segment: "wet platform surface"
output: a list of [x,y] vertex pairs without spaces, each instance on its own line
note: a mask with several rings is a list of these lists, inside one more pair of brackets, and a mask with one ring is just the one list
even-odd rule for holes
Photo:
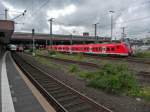
[[[41,105],[32,93],[31,91],[26,84],[20,75],[15,66],[11,57],[10,53],[8,52],[7,51],[6,55],[2,56],[1,54],[0,59],[0,94],[0,107],[2,111],[0,112],[45,112],[45,111]],[[8,85],[7,82],[7,81],[4,80],[8,80]],[[7,71],[6,72],[6,73],[3,72]],[[14,107],[14,111],[13,109]]]

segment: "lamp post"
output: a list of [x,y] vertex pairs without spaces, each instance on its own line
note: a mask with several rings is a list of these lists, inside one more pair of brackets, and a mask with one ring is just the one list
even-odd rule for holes
[[110,14],[111,18],[111,40],[112,42],[113,34],[113,15],[114,11],[110,10],[112,11],[109,11],[111,15]]
[[97,24],[98,24],[100,23],[96,23],[94,24],[95,34],[95,43],[98,43],[97,30]]
[[34,47],[35,49],[35,44],[34,35],[34,31],[36,30],[32,29],[32,55],[35,56]]
[[73,43],[73,34],[71,32],[71,36],[70,45],[74,44]]
[[50,37],[51,37],[50,41],[51,49],[52,49],[53,42],[53,38],[52,34],[53,36],[52,31],[52,27],[53,19],[55,18],[51,18],[49,19],[50,25]]
[[5,9],[5,20],[7,20],[8,10],[9,9]]

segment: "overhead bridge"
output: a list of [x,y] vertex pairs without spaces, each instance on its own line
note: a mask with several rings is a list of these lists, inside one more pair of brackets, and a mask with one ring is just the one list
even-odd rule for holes
[[96,41],[101,42],[110,41],[110,38],[108,37],[100,37],[88,36],[72,35],[64,35],[52,34],[54,35],[47,34],[43,34],[37,33],[32,37],[32,33],[27,33],[15,32],[12,37],[11,39],[11,43],[14,44],[26,44],[24,43],[28,44],[32,43],[32,39],[34,37],[36,43],[39,44],[45,44],[43,45],[47,44],[45,43],[50,44],[51,39],[53,42],[53,44],[70,44],[72,40],[73,45],[74,44],[80,43],[92,43]]

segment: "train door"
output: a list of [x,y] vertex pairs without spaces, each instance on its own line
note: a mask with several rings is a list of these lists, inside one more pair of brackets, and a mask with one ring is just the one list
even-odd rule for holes
[[89,52],[92,53],[92,46],[89,46]]
[[106,46],[102,47],[102,53],[106,53],[106,47],[104,47]]
[[69,46],[69,53],[72,54],[72,46]]

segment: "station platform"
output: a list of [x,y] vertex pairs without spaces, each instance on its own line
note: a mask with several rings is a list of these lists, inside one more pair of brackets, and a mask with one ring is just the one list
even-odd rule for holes
[[0,55],[0,97],[0,104],[1,112],[55,112],[55,110],[50,106],[46,100],[34,86],[26,77],[20,70],[16,65],[13,60],[10,54],[10,52],[6,52],[2,55]]

